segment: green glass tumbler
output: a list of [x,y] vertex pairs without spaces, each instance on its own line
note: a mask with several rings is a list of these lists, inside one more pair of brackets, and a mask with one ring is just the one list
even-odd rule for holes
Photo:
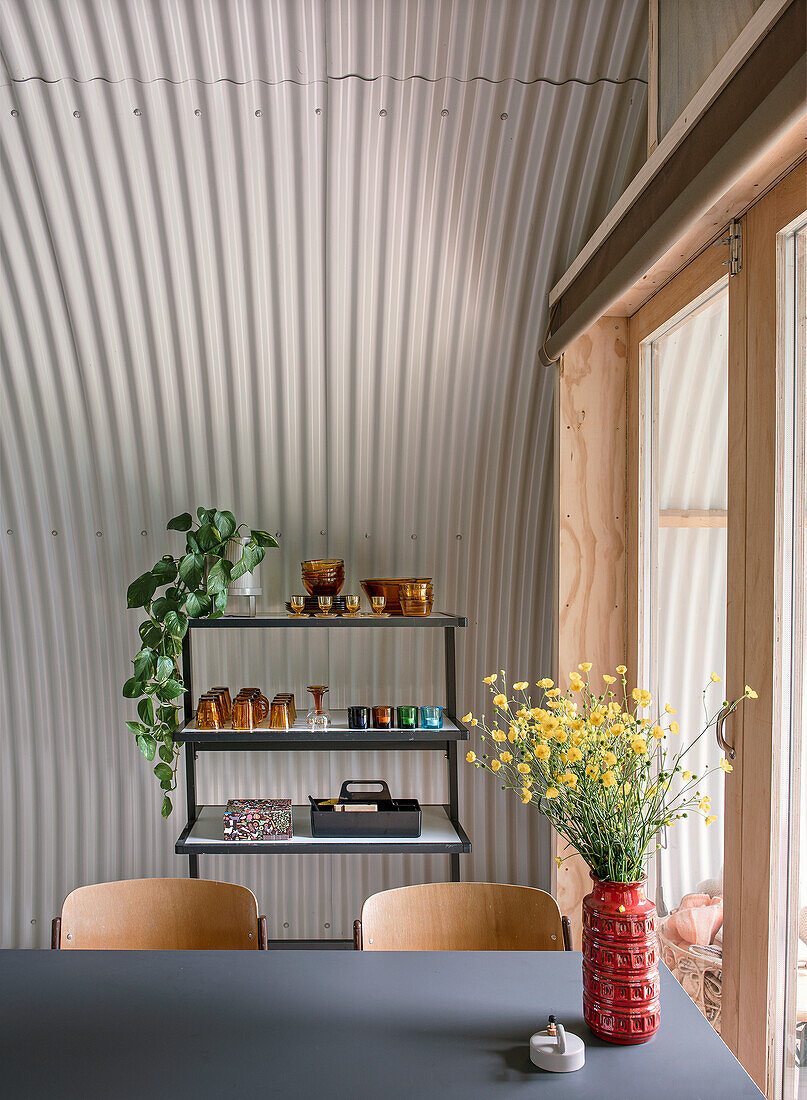
[[397,706],[397,725],[399,729],[415,729],[418,725],[418,707],[411,705]]

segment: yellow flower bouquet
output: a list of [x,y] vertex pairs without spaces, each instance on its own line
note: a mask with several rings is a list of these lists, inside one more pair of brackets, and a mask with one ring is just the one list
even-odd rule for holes
[[707,690],[721,679],[713,672],[703,694],[705,726],[693,740],[679,749],[676,710],[668,703],[653,714],[651,693],[639,687],[628,692],[625,666],[617,666],[616,675],[604,674],[601,692],[590,684],[591,663],[583,662],[571,673],[565,693],[546,677],[535,685],[542,691],[536,706],[526,681],[515,682],[509,692],[504,671],[483,678],[493,696],[495,719],[491,725],[469,713],[462,720],[480,731],[485,752],[468,751],[466,761],[495,775],[505,789],[514,790],[525,805],[533,804],[550,820],[555,830],[579,852],[599,881],[630,883],[644,879],[646,854],[661,828],[693,813],[703,817],[707,826],[716,822],[709,800],[697,787],[705,775],[720,769],[730,773],[733,767],[726,758],[697,775],[684,767],[685,756],[717,721],[721,709],[735,710],[744,699],[758,696],[749,686],[738,700],[725,702],[711,716],[707,706]]

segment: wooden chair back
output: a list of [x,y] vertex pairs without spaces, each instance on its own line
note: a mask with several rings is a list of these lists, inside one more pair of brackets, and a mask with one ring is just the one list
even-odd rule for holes
[[78,888],[68,895],[63,905],[61,917],[54,920],[52,947],[64,949],[112,950],[155,950],[210,949],[249,950],[267,947],[265,917],[259,916],[257,902],[253,893],[243,886],[209,880],[168,878],[117,881]]
[[568,925],[553,897],[545,891],[523,886],[470,882],[411,885],[379,893],[364,901],[361,918],[354,927],[355,947],[364,950],[400,950],[423,951],[459,950],[570,950]]

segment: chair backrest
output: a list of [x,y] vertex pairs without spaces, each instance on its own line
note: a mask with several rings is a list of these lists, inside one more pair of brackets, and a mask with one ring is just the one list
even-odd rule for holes
[[564,931],[560,910],[554,898],[543,890],[522,886],[468,882],[408,886],[375,894],[365,901],[362,910],[360,934],[362,950],[564,950]]
[[250,890],[240,885],[198,879],[141,879],[104,883],[78,888],[68,895],[63,905],[59,930],[59,917],[55,922],[53,946],[65,949],[114,950],[255,949],[265,946],[265,919],[259,916],[256,898]]

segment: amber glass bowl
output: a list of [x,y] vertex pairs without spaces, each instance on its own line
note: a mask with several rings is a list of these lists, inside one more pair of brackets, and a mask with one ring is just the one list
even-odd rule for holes
[[373,596],[384,596],[386,601],[385,611],[392,615],[403,615],[400,590],[402,585],[414,583],[431,585],[431,578],[413,578],[409,577],[396,579],[384,578],[366,579],[361,581],[362,586],[370,601]]
[[303,584],[309,594],[313,596],[337,596],[344,583],[345,578],[344,561],[340,559],[317,559],[301,563],[301,573]]
[[431,596],[427,599],[409,598],[401,595],[401,602],[402,614],[408,617],[427,616],[431,614],[433,606],[433,597]]

